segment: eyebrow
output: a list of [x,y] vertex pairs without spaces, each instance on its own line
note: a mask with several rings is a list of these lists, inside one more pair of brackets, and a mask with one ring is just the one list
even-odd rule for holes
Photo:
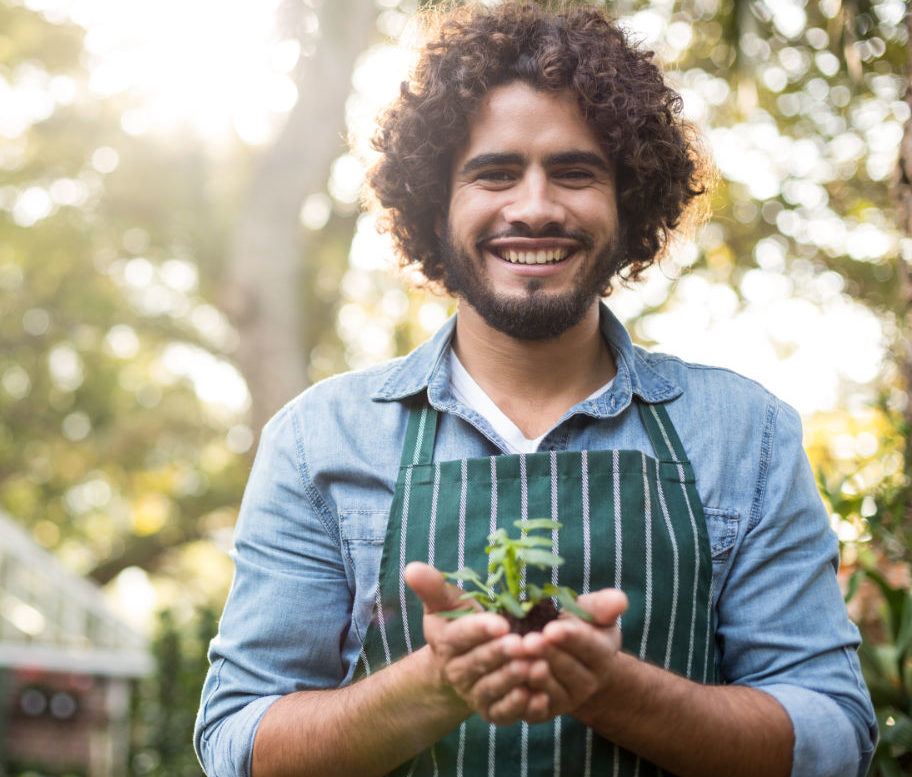
[[[571,150],[548,155],[545,159],[545,167],[573,165],[577,164],[590,166],[605,172],[609,172],[611,168],[606,160],[601,156],[593,152],[578,150]],[[521,166],[526,162],[526,158],[523,154],[512,152],[494,152],[480,154],[468,160],[463,166],[460,172],[465,175],[482,168],[501,165],[512,166]]]
[[601,155],[588,151],[575,150],[573,151],[559,152],[548,156],[545,160],[546,166],[554,166],[583,165],[590,166],[602,171],[607,172],[611,169],[609,163]]
[[514,166],[519,166],[524,163],[525,158],[522,154],[505,152],[494,152],[490,153],[482,153],[466,161],[461,170],[461,174],[467,174],[482,168],[501,165]]

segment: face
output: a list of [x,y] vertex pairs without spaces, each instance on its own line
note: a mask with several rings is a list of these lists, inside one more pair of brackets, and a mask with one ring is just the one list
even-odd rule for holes
[[471,307],[491,327],[523,340],[553,338],[580,322],[618,266],[617,212],[613,168],[570,93],[542,92],[517,81],[491,90],[472,121],[468,140],[454,164],[447,224],[440,239],[448,289]]

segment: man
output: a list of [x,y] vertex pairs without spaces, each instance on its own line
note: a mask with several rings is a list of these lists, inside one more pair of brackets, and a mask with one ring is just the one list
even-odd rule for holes
[[[836,581],[837,547],[801,446],[800,424],[795,412],[754,383],[728,372],[634,349],[623,327],[599,301],[617,276],[632,277],[653,262],[704,187],[705,174],[675,94],[650,59],[594,8],[547,13],[532,4],[455,11],[424,48],[413,79],[383,118],[376,142],[382,156],[370,179],[403,259],[458,297],[458,314],[433,339],[402,360],[320,383],[286,406],[266,427],[237,524],[234,582],[211,656],[196,732],[196,747],[210,777],[293,775],[648,775],[863,775],[871,756],[876,727],[855,654],[857,632],[848,621]],[[435,613],[461,606],[459,592],[436,569],[484,568],[486,536],[495,529],[538,516],[563,522],[553,540],[565,561],[551,581],[576,588],[591,621],[564,614],[537,633],[511,635],[504,617],[483,612],[451,621]]]

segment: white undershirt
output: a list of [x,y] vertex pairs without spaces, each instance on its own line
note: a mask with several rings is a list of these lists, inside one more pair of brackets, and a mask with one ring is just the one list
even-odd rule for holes
[[[504,414],[472,377],[461,363],[451,348],[449,354],[452,391],[457,399],[486,419],[506,444],[507,453],[536,453],[540,443],[550,429],[534,439],[527,438],[508,416]],[[593,399],[608,390],[612,384],[612,379],[588,397],[587,401]]]

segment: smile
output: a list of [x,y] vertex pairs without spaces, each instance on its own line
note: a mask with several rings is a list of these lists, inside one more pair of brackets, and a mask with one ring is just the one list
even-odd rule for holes
[[531,265],[538,264],[554,264],[562,261],[570,255],[571,251],[565,248],[554,248],[545,250],[520,250],[508,249],[496,251],[497,255],[510,263]]

